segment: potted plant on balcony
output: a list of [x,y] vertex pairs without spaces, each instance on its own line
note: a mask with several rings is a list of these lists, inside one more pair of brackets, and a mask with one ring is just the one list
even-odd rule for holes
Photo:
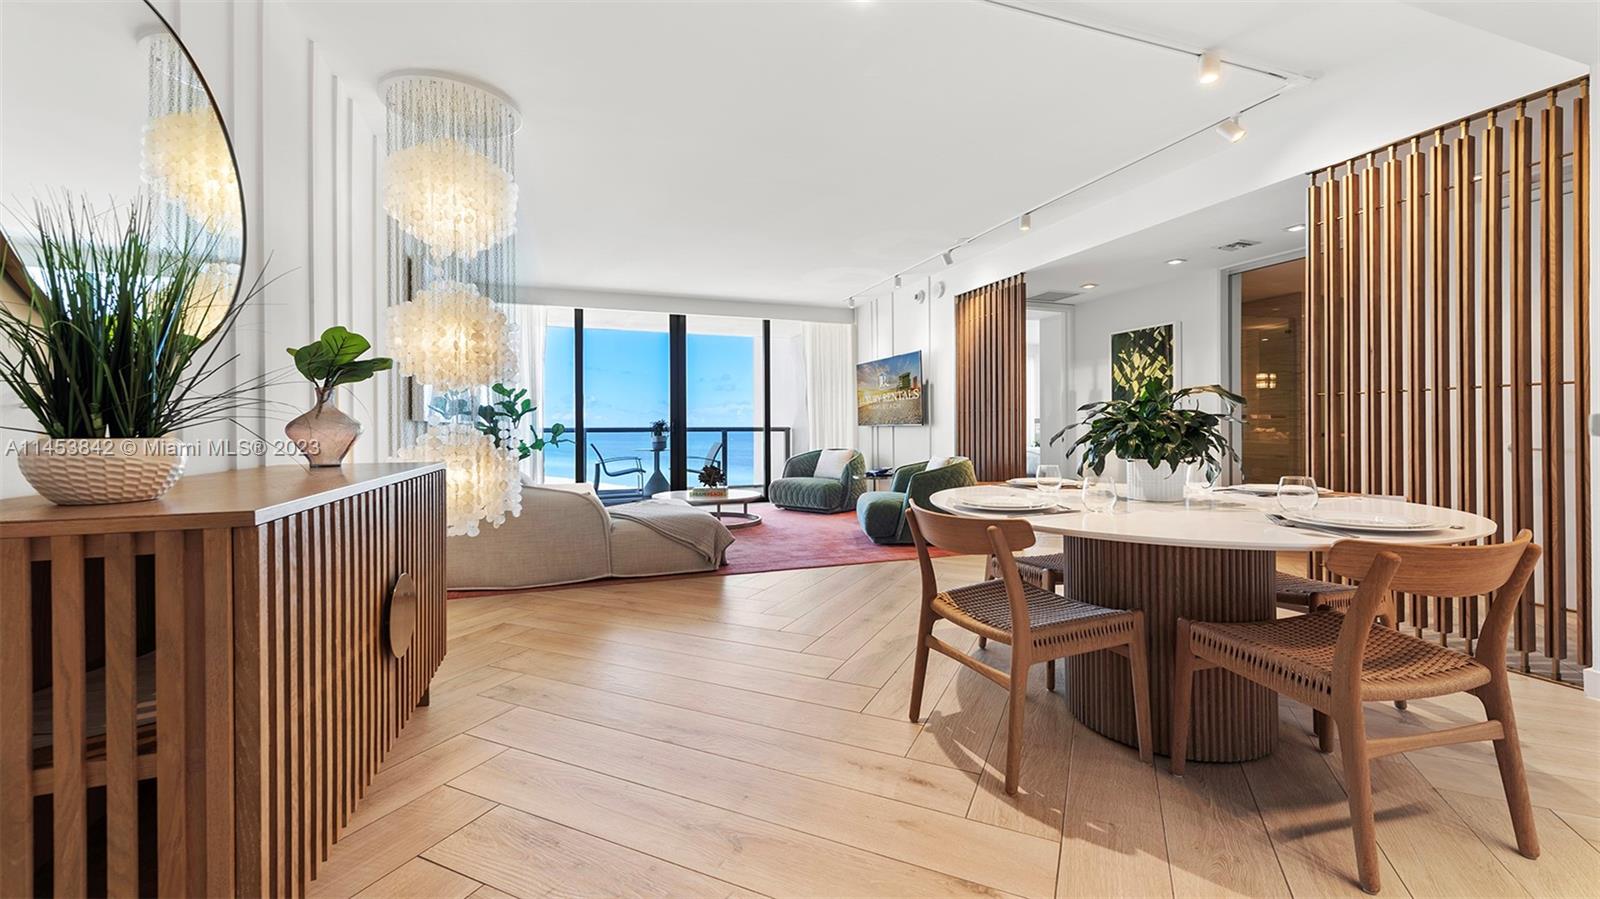
[[650,429],[653,451],[660,451],[665,449],[667,441],[666,433],[668,426],[667,420],[655,420],[650,424]]
[[318,340],[304,346],[287,348],[298,372],[312,384],[315,392],[315,406],[291,421],[284,429],[287,435],[307,458],[311,467],[335,467],[340,466],[363,430],[361,423],[340,410],[332,403],[334,392],[339,386],[368,380],[378,372],[391,369],[394,361],[387,357],[359,358],[372,346],[366,338],[341,326],[334,326],[325,330]]
[[[1223,459],[1238,459],[1227,436],[1227,424],[1238,420],[1235,413],[1245,405],[1244,398],[1216,384],[1171,390],[1162,378],[1146,379],[1130,399],[1089,403],[1078,408],[1086,417],[1054,434],[1050,441],[1053,445],[1074,427],[1088,428],[1067,450],[1068,454],[1083,448],[1079,472],[1087,468],[1102,474],[1107,460],[1115,454],[1127,464],[1127,494],[1130,499],[1159,502],[1175,502],[1183,499],[1185,483],[1183,466],[1192,463],[1220,466]],[[1219,413],[1180,404],[1185,399],[1206,395],[1219,397],[1224,409]]]
[[110,210],[96,210],[88,201],[62,197],[36,203],[32,223],[37,245],[31,276],[20,300],[0,303],[0,381],[14,393],[38,425],[39,437],[19,448],[19,469],[38,493],[61,505],[146,501],[163,495],[183,473],[185,457],[174,436],[179,430],[229,419],[235,411],[262,404],[257,392],[268,380],[254,377],[213,392],[208,385],[227,382],[225,368],[235,357],[218,351],[241,310],[264,286],[260,278],[235,298],[236,277],[219,275],[217,238],[198,234],[166,239],[159,205],[148,197]]

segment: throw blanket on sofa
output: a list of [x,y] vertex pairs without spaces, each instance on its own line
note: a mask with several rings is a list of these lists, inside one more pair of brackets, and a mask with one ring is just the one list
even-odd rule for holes
[[647,500],[610,507],[607,511],[612,517],[626,519],[637,523],[698,553],[710,563],[721,566],[725,561],[725,550],[735,539],[717,518],[708,513],[677,500]]

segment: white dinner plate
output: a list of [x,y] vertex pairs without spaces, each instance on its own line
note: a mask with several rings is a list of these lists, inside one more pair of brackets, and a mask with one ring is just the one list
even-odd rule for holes
[[1448,523],[1441,520],[1416,517],[1407,513],[1342,511],[1316,509],[1309,513],[1300,513],[1280,510],[1278,514],[1290,521],[1308,525],[1328,527],[1344,530],[1381,533],[1437,531],[1449,528]]
[[1036,495],[1017,494],[1013,495],[994,494],[964,497],[955,501],[960,505],[984,511],[1022,512],[1027,511],[1041,511],[1055,507],[1055,501],[1044,499]]

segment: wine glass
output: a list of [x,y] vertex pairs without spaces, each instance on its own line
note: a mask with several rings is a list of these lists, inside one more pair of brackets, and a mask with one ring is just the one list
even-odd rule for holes
[[1060,489],[1062,479],[1060,466],[1055,464],[1038,464],[1035,480],[1038,490],[1054,498]]
[[1086,469],[1083,474],[1082,483],[1082,497],[1085,509],[1090,512],[1102,513],[1113,511],[1117,500],[1115,479],[1103,473],[1097,473],[1090,469]]
[[1315,508],[1318,502],[1318,491],[1314,478],[1303,476],[1283,476],[1279,481],[1277,500],[1280,508],[1284,511],[1303,515]]

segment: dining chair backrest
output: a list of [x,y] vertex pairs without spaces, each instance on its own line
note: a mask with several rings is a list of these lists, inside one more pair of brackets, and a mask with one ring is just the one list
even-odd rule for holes
[[987,555],[994,551],[991,531],[997,530],[1004,541],[1004,545],[1012,552],[1033,546],[1037,540],[1034,531],[1028,521],[1017,519],[981,519],[942,513],[913,502],[908,505],[906,514],[911,523],[920,551],[922,543],[958,553]]
[[[1326,553],[1325,564],[1334,574],[1360,579],[1364,588],[1371,587],[1369,575],[1383,559],[1395,560],[1397,565],[1385,566],[1385,591],[1440,597],[1492,595],[1491,605],[1481,627],[1474,657],[1491,668],[1504,667],[1506,640],[1514,613],[1524,594],[1542,550],[1531,541],[1531,531],[1524,529],[1510,542],[1499,544],[1459,546],[1427,546],[1352,540],[1338,542]],[[1364,632],[1379,611],[1378,599],[1362,588],[1358,593],[1343,630]],[[1364,635],[1351,645],[1357,657],[1365,641]]]

